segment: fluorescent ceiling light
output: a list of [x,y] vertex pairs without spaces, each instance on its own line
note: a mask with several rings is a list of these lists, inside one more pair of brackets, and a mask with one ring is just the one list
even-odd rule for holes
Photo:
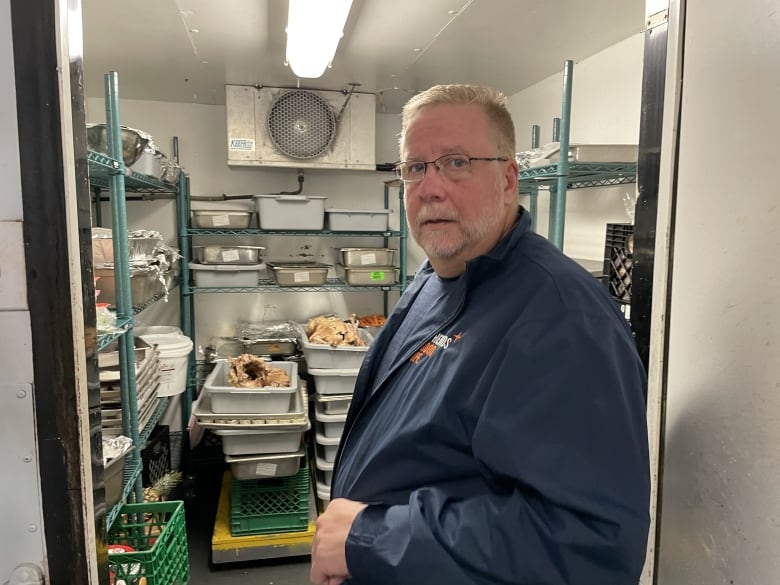
[[288,14],[286,60],[295,75],[302,78],[319,78],[332,61],[343,33],[343,29],[352,4],[352,0],[289,0],[289,10]]

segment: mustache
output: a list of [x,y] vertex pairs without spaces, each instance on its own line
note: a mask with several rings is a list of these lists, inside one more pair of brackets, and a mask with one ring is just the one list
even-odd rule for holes
[[421,224],[425,222],[434,220],[453,221],[458,221],[460,218],[458,212],[451,210],[437,209],[428,207],[426,208],[421,208],[418,212],[415,218],[417,224]]

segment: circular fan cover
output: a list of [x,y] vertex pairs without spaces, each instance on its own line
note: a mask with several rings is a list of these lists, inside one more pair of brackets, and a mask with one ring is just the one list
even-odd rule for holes
[[283,154],[289,157],[299,159],[310,159],[321,155],[328,149],[335,135],[336,123],[334,114],[328,103],[320,96],[309,91],[297,90],[281,94],[273,102],[268,117],[268,131],[274,146]]

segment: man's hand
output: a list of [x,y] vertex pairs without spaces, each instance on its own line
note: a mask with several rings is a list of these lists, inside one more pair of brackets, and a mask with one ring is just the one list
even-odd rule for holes
[[345,544],[355,517],[367,505],[362,503],[346,499],[335,499],[329,503],[324,513],[318,517],[316,524],[316,531],[312,547],[312,565],[310,575],[310,581],[315,585],[339,585],[350,576],[346,564]]

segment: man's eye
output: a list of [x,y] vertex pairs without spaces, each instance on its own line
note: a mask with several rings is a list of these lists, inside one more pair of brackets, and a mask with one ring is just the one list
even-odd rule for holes
[[425,171],[425,163],[420,162],[407,163],[407,168],[408,172],[413,174],[422,173]]
[[461,170],[467,167],[469,162],[467,158],[463,157],[451,157],[447,159],[446,165],[451,169],[456,170]]

